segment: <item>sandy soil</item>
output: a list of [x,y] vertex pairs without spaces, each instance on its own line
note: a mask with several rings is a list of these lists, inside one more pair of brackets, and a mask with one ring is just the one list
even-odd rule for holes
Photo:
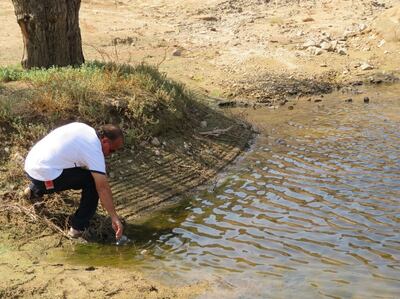
[[[171,77],[182,81],[195,90],[212,98],[228,97],[239,100],[248,99],[273,105],[276,99],[283,100],[292,96],[328,92],[336,86],[374,77],[378,74],[398,74],[400,70],[400,1],[333,0],[315,1],[207,0],[203,1],[181,0],[128,0],[118,1],[84,0],[81,7],[80,20],[86,60],[101,59],[122,62],[145,62],[155,64]],[[95,268],[46,263],[41,254],[49,249],[40,246],[58,241],[51,237],[44,237],[17,250],[12,250],[10,246],[0,245],[0,297],[74,298],[93,297],[144,298],[185,298],[195,296],[206,289],[206,284],[202,284],[172,289],[143,279],[140,274],[119,269]],[[13,11],[11,1],[0,1],[0,66],[18,64],[22,56],[22,39]],[[4,235],[1,244],[8,244],[12,239]],[[216,174],[214,169],[209,175]]]
[[[355,0],[294,1],[230,0],[184,1],[180,0],[166,1],[160,0],[138,1],[131,0],[115,1],[84,0],[81,9],[80,20],[86,60],[101,59],[123,62],[146,62],[156,64],[170,76],[180,80],[192,87],[213,96],[227,96],[252,97],[251,93],[246,92],[249,83],[268,74],[281,74],[303,78],[328,78],[337,82],[381,71],[399,71],[400,60],[399,49],[400,30],[398,1],[393,0],[379,1]],[[12,4],[6,0],[0,4],[0,65],[17,64],[22,56],[22,41],[20,32],[15,20]],[[303,44],[316,44],[319,48],[324,40],[336,43],[336,50],[320,51]],[[373,69],[363,70],[362,64],[369,64]]]

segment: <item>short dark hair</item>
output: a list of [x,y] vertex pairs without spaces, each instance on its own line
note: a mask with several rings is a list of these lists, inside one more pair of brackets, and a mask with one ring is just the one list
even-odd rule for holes
[[106,125],[102,125],[97,131],[97,134],[99,138],[103,138],[106,137],[112,141],[114,141],[120,138],[124,139],[123,133],[119,126],[111,124],[104,124]]

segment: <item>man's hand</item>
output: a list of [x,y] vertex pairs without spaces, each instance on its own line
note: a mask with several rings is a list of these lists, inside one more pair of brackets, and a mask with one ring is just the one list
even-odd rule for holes
[[112,222],[112,226],[115,232],[116,240],[119,240],[121,237],[123,233],[123,226],[121,222],[118,217],[113,217],[111,218]]
[[106,175],[93,172],[92,171],[92,175],[95,181],[97,191],[100,198],[100,201],[102,205],[111,217],[112,222],[112,226],[116,234],[116,239],[119,240],[123,233],[123,226],[116,213],[113,202],[112,193]]

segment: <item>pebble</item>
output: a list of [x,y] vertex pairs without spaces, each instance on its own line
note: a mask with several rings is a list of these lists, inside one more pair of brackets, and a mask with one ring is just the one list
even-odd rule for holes
[[367,63],[364,63],[360,66],[361,70],[371,70],[375,68],[371,65]]
[[329,51],[332,49],[332,46],[330,42],[322,42],[320,45],[321,49]]
[[367,30],[367,25],[363,23],[361,24],[359,24],[358,28],[359,26],[359,30],[360,32],[365,30],[366,28]]
[[311,22],[315,20],[311,17],[307,17],[301,20],[304,22]]
[[90,266],[84,269],[87,271],[94,271],[97,269],[93,266]]
[[344,48],[339,48],[337,52],[339,53],[337,54],[343,55],[347,55],[347,50]]
[[179,49],[174,49],[172,53],[173,56],[181,56],[182,55],[182,51]]
[[344,101],[348,103],[349,103],[353,101],[352,98],[349,98]]
[[116,241],[116,245],[119,246],[125,245],[126,244],[130,242],[130,240],[127,236],[123,235],[122,235],[120,239]]
[[309,40],[310,41],[306,41],[301,47],[304,49],[311,47],[315,47],[317,45],[315,41]]
[[199,18],[202,20],[212,22],[218,21],[218,18],[215,16],[203,16]]
[[369,97],[364,97],[363,101],[364,99],[364,103],[369,103],[370,100]]

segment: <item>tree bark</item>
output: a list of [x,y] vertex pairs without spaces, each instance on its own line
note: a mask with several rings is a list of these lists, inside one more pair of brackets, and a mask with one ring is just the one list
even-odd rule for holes
[[27,69],[35,67],[44,68],[55,66],[81,65],[84,61],[79,23],[79,12],[81,0],[12,0],[14,6],[16,17],[22,33],[24,46],[23,57],[21,63],[23,67]]

